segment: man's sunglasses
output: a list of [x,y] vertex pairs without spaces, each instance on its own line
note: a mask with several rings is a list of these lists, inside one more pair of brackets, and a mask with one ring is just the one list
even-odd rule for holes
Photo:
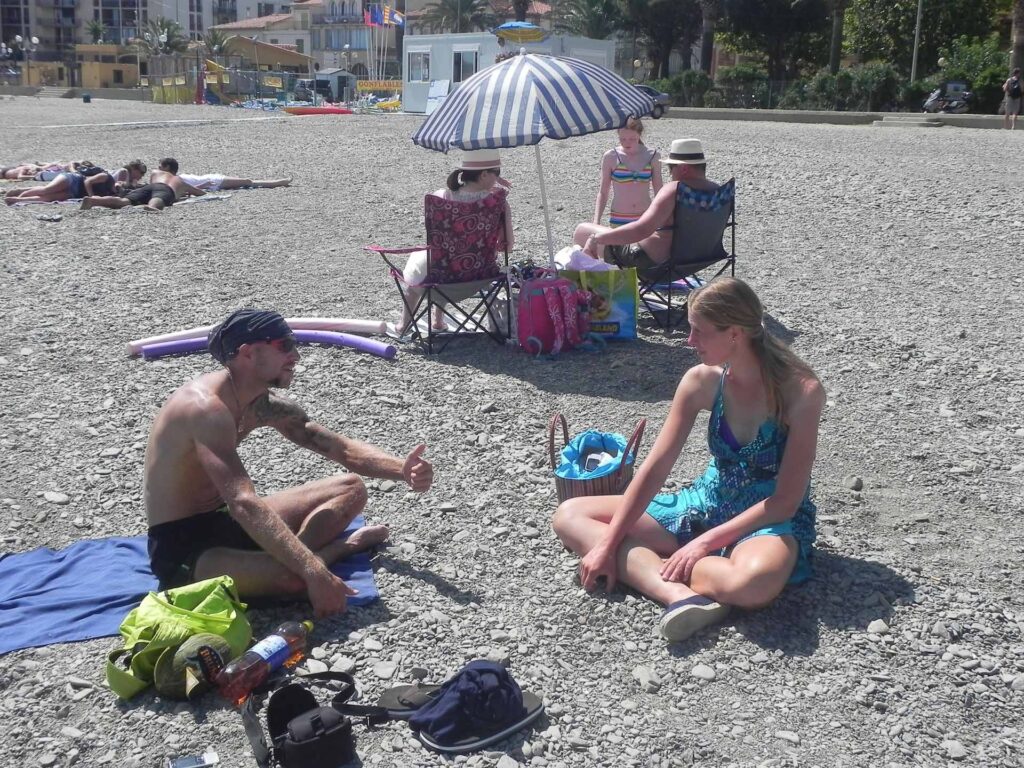
[[279,351],[284,354],[290,353],[296,349],[297,343],[294,336],[290,335],[266,341],[265,342],[275,347]]

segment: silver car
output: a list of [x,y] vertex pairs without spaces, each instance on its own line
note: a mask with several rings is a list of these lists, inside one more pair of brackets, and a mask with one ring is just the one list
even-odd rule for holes
[[661,92],[647,85],[637,84],[633,86],[655,101],[655,105],[650,114],[653,119],[660,119],[671,104],[671,96],[667,93]]

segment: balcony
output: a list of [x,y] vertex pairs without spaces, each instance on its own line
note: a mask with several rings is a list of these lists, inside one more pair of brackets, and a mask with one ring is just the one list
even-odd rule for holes
[[363,24],[364,17],[360,14],[348,14],[332,16],[331,15],[312,15],[312,23],[325,25],[336,24]]

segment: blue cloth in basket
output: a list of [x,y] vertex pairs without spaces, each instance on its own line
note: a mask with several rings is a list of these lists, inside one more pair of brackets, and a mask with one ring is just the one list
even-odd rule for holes
[[[563,479],[590,480],[610,475],[618,469],[628,441],[622,434],[601,432],[594,430],[587,430],[571,439],[562,450],[560,456],[561,462],[555,471],[556,476]],[[606,452],[618,459],[588,471],[584,467],[585,459],[589,454]],[[635,457],[630,454],[627,458],[627,464],[632,464]]]

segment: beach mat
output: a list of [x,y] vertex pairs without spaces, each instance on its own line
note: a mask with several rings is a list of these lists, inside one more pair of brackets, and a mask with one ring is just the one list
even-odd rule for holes
[[[0,555],[0,655],[21,649],[118,635],[119,626],[127,613],[149,592],[158,590],[157,581],[150,570],[146,536],[84,540],[61,550],[41,548],[25,553]],[[379,598],[368,555],[365,551],[335,564],[331,570],[360,593],[348,599],[348,606],[366,605]],[[363,517],[359,515],[345,532],[350,534],[365,524]]]

